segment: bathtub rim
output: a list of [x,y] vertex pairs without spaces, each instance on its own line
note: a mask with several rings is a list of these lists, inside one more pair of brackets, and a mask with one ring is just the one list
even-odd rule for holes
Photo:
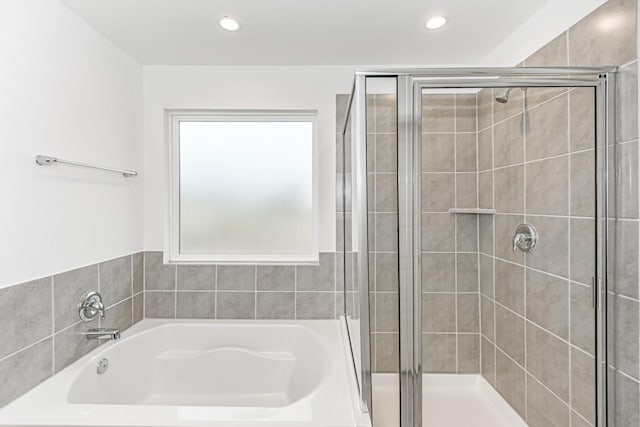
[[[324,411],[319,411],[315,399],[320,398],[314,394],[309,395],[292,405],[306,405],[312,407],[313,424],[296,420],[286,421],[289,426],[319,426],[330,425],[336,427],[371,426],[360,411],[357,396],[357,386],[353,382],[355,378],[351,365],[349,349],[344,344],[348,339],[343,317],[339,319],[315,320],[276,320],[194,319],[145,319],[125,331],[126,335],[118,342],[110,342],[103,344],[20,397],[0,409],[0,425],[25,425],[76,426],[92,425],[99,426],[220,426],[229,424],[229,420],[207,419],[203,421],[162,419],[162,414],[148,423],[139,419],[130,422],[123,419],[98,419],[96,423],[87,424],[87,418],[69,418],[69,411],[60,414],[58,406],[69,408],[74,407],[78,411],[83,408],[91,410],[97,407],[117,411],[133,408],[139,417],[141,412],[155,410],[163,407],[148,405],[112,405],[106,404],[90,405],[65,403],[66,393],[57,393],[65,396],[54,401],[44,400],[44,404],[37,400],[43,393],[43,386],[57,378],[59,382],[63,375],[69,379],[74,371],[80,369],[114,346],[132,339],[140,332],[171,324],[242,325],[271,327],[295,325],[318,334],[329,342],[330,350],[330,358],[333,364],[330,375],[331,388],[339,385],[340,389],[317,387],[322,391],[324,402],[329,404]],[[235,426],[268,426],[281,425],[285,421],[267,418],[260,421],[245,419],[233,419]],[[34,407],[29,405],[35,402],[42,413],[53,416],[44,422],[42,418],[28,413],[28,408],[33,411]],[[170,406],[166,408],[184,409],[189,407]],[[271,413],[283,408],[268,409]],[[343,402],[335,408],[336,400]],[[323,412],[329,413],[333,413],[318,417]]]
[[[127,345],[130,341],[152,333],[159,333],[161,339],[165,338],[162,332],[182,326],[213,326],[227,328],[266,328],[270,329],[277,328],[283,328],[307,335],[316,343],[324,354],[328,354],[331,350],[326,338],[314,330],[298,322],[278,321],[246,320],[238,321],[227,319],[147,319],[153,322],[147,322],[139,328],[135,329],[142,321],[122,333],[127,336],[115,341],[109,341],[103,344],[56,374],[60,374],[78,362],[77,369],[73,369],[73,373],[65,376],[69,376],[69,386],[66,392],[64,403],[72,405],[126,405],[153,406],[189,406],[187,405],[168,405],[125,403],[112,403],[72,401],[70,396],[76,392],[75,388],[79,379],[87,370],[91,371],[101,357],[109,358],[109,353],[118,347]],[[327,374],[331,367],[330,358],[321,358],[321,372],[318,380],[311,389],[290,404],[292,404],[312,396],[322,387],[327,380]],[[250,352],[260,353],[260,349],[256,347],[240,347]]]

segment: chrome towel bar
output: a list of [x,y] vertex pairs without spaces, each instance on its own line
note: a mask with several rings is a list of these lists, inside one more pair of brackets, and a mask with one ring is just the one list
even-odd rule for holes
[[60,164],[69,165],[100,170],[119,173],[126,177],[138,176],[138,174],[136,171],[120,169],[105,167],[77,162],[70,161],[59,159],[55,157],[42,155],[37,155],[35,159],[36,163],[41,166],[48,166],[56,164]]

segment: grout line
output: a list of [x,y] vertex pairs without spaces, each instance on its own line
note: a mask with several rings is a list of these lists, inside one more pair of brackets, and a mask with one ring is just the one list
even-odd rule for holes
[[[426,332],[421,332],[422,335],[457,335],[455,334],[462,335],[466,335],[470,336],[479,334],[476,332],[463,332],[449,331],[445,331],[437,332],[430,331]],[[396,334],[399,332],[379,332],[378,333]]]
[[[21,352],[29,349],[34,346],[43,342],[51,338],[52,339],[55,334],[52,334],[42,338],[13,352],[7,355],[0,358],[0,362],[2,362],[16,355]],[[53,361],[52,364],[52,372],[54,372],[55,371]]]
[[[559,279],[567,281],[572,281],[567,277],[562,276],[542,270],[529,266],[523,262],[522,264],[514,261],[495,256],[494,258],[499,261],[520,267],[543,274]],[[587,283],[583,285],[588,286]],[[575,282],[578,283],[580,282]]]
[[630,301],[637,302],[635,303],[640,302],[640,299],[639,299],[622,294],[618,293],[617,294],[613,292],[608,292],[608,294],[614,295],[618,298]]
[[636,59],[635,59],[624,64],[619,66],[618,68],[621,69],[629,66],[639,61],[637,57]]
[[570,65],[570,51],[571,53],[570,44],[570,36],[569,32],[571,28],[571,27],[565,31],[565,37],[566,49],[567,53],[566,56],[566,66],[569,67]]
[[[369,325],[373,324],[373,329],[369,326],[370,341],[371,341],[372,332],[378,331],[376,322],[377,314],[377,310],[376,303],[377,299],[375,293],[376,288],[375,277],[375,272],[376,268],[375,261],[377,257],[375,254],[373,257],[373,264],[374,273],[373,278],[369,277],[369,294],[366,302],[369,306]],[[375,184],[378,180],[374,180],[374,201],[373,205],[374,209],[373,222],[374,250],[377,250],[378,243],[377,228],[377,220],[378,216],[376,210],[376,203],[375,197],[376,193],[375,188]],[[372,359],[371,364],[373,365],[371,370],[375,372],[377,365],[377,337],[373,332],[373,346],[369,345],[373,348],[373,354],[369,356]],[[376,102],[377,98],[374,94],[373,99],[373,110],[372,115],[374,132],[377,132],[377,107]],[[373,288],[373,298],[374,315],[372,319],[371,315],[371,288]],[[369,248],[368,246],[365,254],[368,268],[369,266]],[[368,197],[368,187],[365,191]],[[369,219],[369,213],[367,213],[367,222]],[[396,151],[397,149],[397,136],[396,138]],[[366,143],[369,139],[367,134]],[[367,234],[368,234],[368,225],[367,223]],[[375,143],[375,134],[374,136],[374,145]]]
[[[482,310],[480,286],[481,281],[480,258],[480,225],[480,218],[478,215],[477,222],[477,249],[476,260],[477,270],[476,275],[478,298],[478,348],[479,352],[478,357],[478,372],[484,377],[482,358],[483,360],[483,344],[481,336],[482,332]],[[479,134],[478,130],[479,126],[479,110],[478,95],[476,92],[475,97],[475,144],[477,184],[476,191],[478,209],[481,208],[480,203],[480,177],[478,172],[480,168],[479,159]]]
[[[495,239],[496,215],[493,216],[492,240],[493,252],[491,261],[492,265],[491,279],[492,281],[492,297],[490,301],[492,305],[493,319],[493,335],[494,343],[493,354],[494,358],[493,363],[493,374],[494,382],[497,386],[497,354],[498,348],[497,344],[496,317],[496,309],[495,297],[496,293],[495,278],[495,257],[496,237]],[[491,157],[492,179],[492,205],[495,209],[496,204],[495,199],[495,131],[494,114],[493,89],[491,89],[491,98],[490,102],[491,110],[490,114],[491,134]]]
[[[573,410],[572,405],[573,384],[572,373],[572,347],[570,346],[568,363],[569,367],[568,372],[568,388],[569,396],[568,400],[570,408],[569,415],[570,426],[573,422],[572,417]],[[572,161],[572,156],[568,156],[567,191],[568,196],[566,201],[567,205],[567,211],[571,217],[572,211],[571,207],[572,193],[571,181]],[[571,99],[571,92],[569,92],[567,103],[567,122],[566,137],[567,151],[571,151]],[[571,310],[571,283],[569,282],[567,289],[567,315],[568,317],[567,340],[570,344],[572,341],[571,327],[572,323]],[[572,277],[571,270],[571,219],[567,223],[567,246],[568,250],[567,261],[567,273],[568,277]],[[567,50],[568,48],[568,34],[567,36]],[[567,55],[567,63],[568,61],[568,53]],[[594,151],[595,154],[595,146]]]
[[[496,305],[512,314],[525,321],[525,345],[526,343],[526,323],[530,324],[538,328],[557,339],[568,345],[569,347],[574,348],[589,356],[594,357],[594,356],[574,344],[573,344],[566,339],[561,337],[555,333],[547,329],[543,326],[532,320],[527,318],[523,315],[518,313],[507,306],[503,304],[498,301],[494,301]],[[525,361],[526,359],[526,350],[525,352]]]
[[640,380],[639,378],[635,378],[631,375],[617,368],[615,368],[616,373],[617,373],[636,383],[640,384]]
[[[115,303],[105,307],[105,312],[110,309],[128,301],[129,299],[133,304],[133,296],[129,296],[131,297],[127,297]],[[78,321],[77,323],[79,323]]]
[[572,408],[571,407],[570,414],[571,414],[570,421],[571,424],[569,425],[573,425],[573,416],[577,416],[579,418],[590,427],[593,427],[593,424],[584,417],[578,412]]
[[[524,161],[523,172],[523,209],[525,217],[525,224],[527,221],[527,175],[528,166],[527,168],[527,138],[528,124],[527,117],[529,117],[527,109],[527,91],[523,91],[523,137],[523,157]],[[526,320],[525,321],[523,334],[524,334],[523,348],[524,352],[524,363],[525,377],[524,390],[525,406],[524,410],[525,416],[525,420],[528,420],[528,373],[527,368],[528,364],[527,337],[527,333]],[[523,270],[523,311],[525,320],[527,316],[527,271],[526,267],[528,259],[527,254],[523,253],[523,263],[525,267]]]
[[[192,290],[178,290],[177,292],[178,294],[193,293],[214,293],[217,291],[204,289],[200,290],[194,289]],[[330,294],[335,292],[331,290],[306,290],[304,291],[297,291],[297,293],[304,294],[314,293],[323,294]],[[273,293],[277,294],[288,293],[292,293],[296,291],[290,290],[258,290],[257,293]],[[254,290],[222,290],[219,292],[230,293],[254,293]],[[157,293],[168,293],[174,291],[164,290],[154,290],[148,292]],[[381,291],[377,293],[398,293],[391,291]],[[469,293],[476,293],[474,292],[466,292]],[[142,294],[139,293],[135,295]]]
[[[102,294],[102,291],[101,286],[102,288],[101,279],[101,272],[100,263],[98,263],[96,264],[97,270],[97,275],[98,293]],[[102,318],[99,316],[97,316],[98,322],[98,327],[102,327]]]
[[[338,253],[337,251],[333,253],[334,261],[334,277],[333,281],[334,287],[334,319],[338,319],[338,290],[337,286],[338,270],[337,265],[338,267]],[[344,291],[343,294],[344,296]]]
[[[638,378],[634,380],[636,383],[640,383],[640,371],[636,368],[636,374]],[[638,197],[636,206],[637,212],[640,212],[640,197]],[[640,339],[636,351],[636,357],[640,357]],[[637,137],[640,137],[640,123],[636,122],[636,129],[638,132]],[[640,149],[637,149],[636,161],[640,163]],[[636,58],[636,74],[639,73],[637,69],[640,62],[640,58]],[[638,298],[640,302],[640,284],[635,288],[638,292]],[[636,241],[640,248],[640,235],[638,233]],[[637,171],[635,177],[640,183],[640,177]],[[640,263],[640,252],[636,260],[639,265]],[[640,15],[640,7],[637,10],[637,20]],[[638,116],[633,119],[638,120]],[[629,376],[623,373],[624,376],[627,377]],[[635,78],[638,79],[638,74]],[[624,65],[631,65],[631,63]],[[617,150],[619,153],[619,148]]]
[[459,131],[455,128],[454,131],[425,131],[421,132],[422,137],[423,136],[428,135],[453,135],[457,134],[466,135],[472,135],[478,132],[474,131]]
[[[543,101],[526,108],[524,110],[509,116],[498,121],[493,123],[493,127],[503,124],[508,121],[516,118],[520,115],[522,115],[527,112],[534,110],[559,98],[568,94],[570,90],[566,89],[566,90]],[[555,87],[555,89],[559,89],[563,87]],[[538,89],[540,88],[533,87],[532,89]],[[490,127],[481,130],[484,131]]]
[[55,279],[52,274],[50,281],[51,289],[51,321],[52,319],[51,327],[52,349],[52,371],[51,369],[52,374],[55,373],[55,288],[54,290],[55,284]]
[[555,397],[569,409],[569,413],[571,414],[572,410],[571,406],[570,401],[568,402],[563,399],[547,386],[539,379],[536,377],[531,373],[525,370],[525,378],[529,378],[530,377],[534,379],[539,385],[545,389]]
[[[458,276],[457,272],[458,268],[457,256],[458,227],[458,217],[454,215],[454,251],[457,253],[454,256],[454,299],[455,339],[455,371],[459,373],[459,349],[457,333],[459,329],[458,296]],[[454,162],[453,169],[455,173],[454,176],[454,206],[458,208],[458,191],[457,142],[457,115],[457,98],[455,94],[453,96],[453,115],[454,141],[453,158]]]
[[588,149],[580,150],[572,152],[569,151],[567,152],[551,156],[536,159],[528,160],[521,162],[514,163],[493,168],[495,170],[502,170],[519,166],[525,166],[546,161],[560,159],[564,157],[587,153],[595,150],[593,147]]
[[[543,214],[539,214],[531,213],[527,216],[534,217],[546,218],[561,219],[568,219],[591,220],[595,220],[595,217],[577,216],[561,215]],[[495,214],[489,214],[492,216],[519,216],[521,217],[525,215],[524,212],[500,212]],[[627,222],[638,222],[638,219],[623,219],[616,219],[616,221]],[[423,213],[440,214],[444,214],[449,212],[421,212]]]
[[[85,323],[84,321],[80,320],[77,321],[65,327],[58,331],[53,335],[56,335],[62,333],[77,326],[78,325]],[[91,322],[86,322],[89,323]]]
[[[479,293],[475,291],[456,291],[455,289],[452,291],[424,291],[423,290],[422,295],[429,294],[450,294],[452,295],[457,293],[463,295],[473,295]],[[390,291],[381,291],[377,293],[390,293],[394,294],[398,292]]]
[[627,139],[619,141],[618,141],[613,144],[610,144],[609,147],[617,146],[619,147],[623,145],[626,145],[640,141],[639,140],[638,136],[634,138]]
[[[471,171],[457,171],[453,170],[439,171],[426,170],[421,172],[421,175],[452,175],[456,174],[465,175],[473,175],[477,174],[477,172]],[[394,173],[389,173],[384,172],[380,173],[376,173],[376,174],[380,174],[395,175],[395,171]]]
[[143,285],[143,299],[142,303],[143,305],[142,309],[143,313],[142,312],[142,316],[144,320],[146,317],[146,295],[147,297],[146,290],[147,273],[146,266],[147,260],[146,251],[142,251],[142,263]]
[[134,261],[133,259],[134,255],[130,253],[129,257],[130,263],[130,284],[131,306],[131,325],[133,325],[135,321],[135,306],[133,297],[134,295],[134,278],[133,269]]
[[219,278],[218,269],[218,264],[214,265],[214,319],[218,319],[218,305],[219,301],[218,284],[218,276]]

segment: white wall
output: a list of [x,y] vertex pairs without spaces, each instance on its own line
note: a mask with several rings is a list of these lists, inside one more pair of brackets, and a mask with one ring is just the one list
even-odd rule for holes
[[[164,194],[165,190],[162,109],[172,108],[317,109],[319,113],[320,177],[320,251],[335,250],[335,94],[350,92],[353,73],[352,67],[212,67],[150,66],[143,68],[56,0],[0,0],[0,158],[2,162],[0,169],[0,287],[90,264],[142,249],[157,250],[163,247]],[[76,160],[139,170],[141,177],[126,180],[116,175],[62,167],[36,167],[32,158],[40,153]],[[529,50],[534,48],[521,42],[531,37],[524,28],[515,39],[496,48],[491,65],[511,61],[516,46]],[[593,8],[604,0],[585,0],[581,6]],[[567,22],[556,22],[556,28],[564,27]],[[556,6],[566,0],[552,0]],[[143,113],[143,73],[144,77],[144,118]],[[542,13],[538,20],[549,20]],[[552,30],[545,38],[553,38]]]
[[145,66],[144,75],[145,203],[145,250],[161,250],[163,246],[166,185],[163,119],[164,109],[171,108],[231,109],[318,109],[319,167],[320,192],[319,245],[320,251],[335,251],[335,94],[350,93],[354,69],[350,67],[222,67],[200,66]]
[[125,180],[121,176],[60,166],[40,167],[34,164],[34,156],[40,153],[78,161],[142,170],[143,163],[141,118],[142,112],[142,67],[56,0],[1,0],[0,5],[0,161],[0,287],[48,275],[130,253],[142,249],[142,177]]

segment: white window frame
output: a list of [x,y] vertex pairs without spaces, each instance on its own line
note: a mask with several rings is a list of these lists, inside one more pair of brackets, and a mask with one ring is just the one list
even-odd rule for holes
[[[165,111],[165,139],[168,193],[166,209],[164,249],[164,262],[171,264],[302,264],[319,264],[319,193],[318,166],[319,156],[317,139],[317,110],[237,110],[171,109]],[[179,253],[180,197],[180,155],[180,145],[179,141],[180,123],[190,121],[201,122],[205,121],[216,122],[246,121],[269,122],[312,122],[312,249],[309,254],[291,255],[266,255],[262,254],[240,255],[224,255],[220,254],[200,255],[185,255]]]

